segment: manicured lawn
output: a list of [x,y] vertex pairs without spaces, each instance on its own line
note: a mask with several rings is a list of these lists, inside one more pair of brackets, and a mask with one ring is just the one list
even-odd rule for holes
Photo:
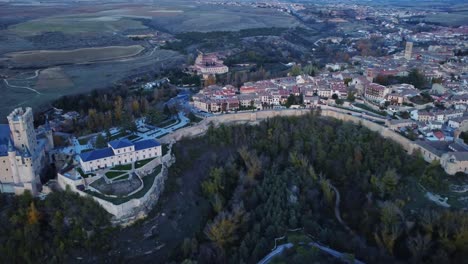
[[107,178],[112,179],[122,175],[126,174],[126,172],[110,171],[108,172],[105,173],[105,174]]
[[124,175],[114,178],[113,181],[122,180],[126,180],[130,177],[127,173],[126,175]]
[[137,139],[139,137],[136,135],[131,135],[126,138],[129,140]]
[[132,164],[126,164],[124,165],[117,165],[112,168],[111,169],[111,170],[122,171],[127,171],[132,169]]
[[126,131],[122,131],[116,134],[111,136],[110,140],[112,141],[113,140],[119,139],[128,135],[130,134]]
[[165,120],[157,124],[157,127],[163,128],[171,126],[176,124],[180,121],[177,119],[170,118],[170,119]]
[[92,151],[95,149],[85,149],[81,151],[81,153],[90,152],[88,151]]
[[151,159],[147,159],[135,162],[135,167],[136,169],[140,168],[144,166],[156,158],[149,158]]

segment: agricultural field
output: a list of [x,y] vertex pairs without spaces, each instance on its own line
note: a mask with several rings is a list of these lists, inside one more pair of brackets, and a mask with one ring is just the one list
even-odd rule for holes
[[468,17],[468,10],[460,10],[462,11],[433,14],[426,16],[421,19],[421,21],[429,22],[430,23],[434,23],[446,26],[454,26],[465,25],[467,21]]
[[182,63],[186,60],[178,53],[173,51],[157,49],[153,51],[144,51],[144,54],[134,57],[112,61],[103,61],[90,64],[74,64],[48,67],[37,70],[21,70],[9,71],[8,86],[5,80],[0,79],[0,92],[5,102],[0,105],[0,117],[4,117],[14,108],[20,106],[30,106],[38,110],[42,107],[47,107],[48,103],[64,95],[88,92],[97,89],[108,87],[128,76],[138,75],[140,73],[158,72],[163,67],[172,67]]
[[45,66],[51,66],[63,64],[84,63],[125,58],[135,56],[145,49],[140,45],[133,45],[131,46],[115,46],[91,48],[86,48],[70,50],[37,50],[16,52],[5,54],[8,59],[6,63],[10,63],[14,66],[20,67]]
[[184,12],[172,13],[172,16],[153,16],[151,25],[175,33],[196,31],[194,32],[223,31],[235,31],[243,29],[254,28],[285,27],[286,24],[289,27],[299,26],[301,24],[291,16],[274,10],[266,9],[249,9],[241,7],[225,7],[213,10],[214,6],[211,5],[207,6],[200,5],[198,6],[185,7]]
[[90,2],[72,3],[56,3],[38,2],[20,5],[5,3],[0,3],[0,89],[5,103],[0,106],[0,116],[4,116],[16,106],[31,106],[37,111],[48,106],[50,102],[64,95],[87,92],[95,89],[108,88],[123,80],[143,74],[155,74],[163,68],[179,67],[186,62],[186,57],[177,50],[164,50],[146,40],[133,40],[126,36],[134,34],[157,34],[161,31],[170,36],[176,33],[199,31],[204,32],[215,30],[235,31],[243,29],[280,27],[295,27],[301,25],[293,16],[271,9],[257,9],[241,7],[194,4],[190,1],[182,0],[162,0],[155,3],[133,3],[114,1],[103,3]]
[[11,26],[7,29],[21,36],[37,35],[46,32],[59,31],[67,34],[86,33],[111,33],[117,31],[121,31],[129,29],[142,29],[147,28],[138,21],[127,18],[116,16],[96,16],[79,15],[75,16],[67,16],[53,17],[29,21]]

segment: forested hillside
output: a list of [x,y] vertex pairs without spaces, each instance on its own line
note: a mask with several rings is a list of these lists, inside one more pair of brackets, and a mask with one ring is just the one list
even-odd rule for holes
[[[289,229],[303,228],[302,233],[304,238],[325,244],[334,249],[352,254],[357,258],[369,263],[391,263],[398,261],[421,263],[462,263],[468,251],[468,217],[465,212],[440,207],[425,198],[421,186],[441,190],[447,188],[444,178],[448,177],[437,164],[426,164],[417,153],[410,156],[398,145],[363,127],[311,114],[303,117],[270,119],[255,126],[241,125],[210,128],[204,137],[184,140],[176,145],[175,152],[177,160],[175,177],[188,170],[207,174],[199,188],[201,194],[211,205],[211,210],[204,225],[199,226],[193,237],[187,237],[177,250],[172,251],[172,259],[177,262],[220,263],[255,263],[269,253],[274,246],[274,239],[285,235]],[[339,192],[340,202],[335,213],[336,200]],[[338,222],[337,217],[342,217],[343,223]]]
[[89,259],[97,252],[104,252],[109,248],[110,234],[112,234],[112,228],[110,224],[110,215],[93,200],[89,198],[82,198],[76,194],[67,191],[50,193],[45,200],[34,198],[28,193],[16,197],[4,195],[0,195],[0,263],[62,263],[72,255],[78,256]]

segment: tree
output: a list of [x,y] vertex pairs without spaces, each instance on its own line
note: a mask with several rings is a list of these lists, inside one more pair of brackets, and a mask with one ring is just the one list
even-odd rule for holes
[[38,210],[37,210],[35,205],[32,201],[28,209],[27,216],[27,221],[29,225],[34,225],[38,223],[39,222],[40,214]]
[[295,77],[296,76],[300,75],[302,72],[301,66],[299,65],[294,65],[291,69],[289,73],[290,75]]
[[399,237],[402,232],[400,225],[391,225],[389,226],[384,226],[379,233],[374,233],[374,237],[377,243],[380,247],[384,249],[391,255],[393,255],[393,253],[396,241]]
[[330,184],[329,180],[322,177],[320,180],[320,184],[322,191],[322,192],[327,203],[331,206],[333,205],[334,192],[330,185]]
[[432,245],[433,244],[431,240],[431,234],[421,235],[418,231],[417,235],[409,238],[408,241],[407,245],[412,254],[412,258],[414,263],[421,263],[423,257],[428,251]]
[[242,223],[246,220],[246,216],[245,211],[242,205],[235,206],[231,213],[225,211],[218,214],[214,221],[210,223],[205,227],[204,232],[207,237],[218,246],[224,249],[228,245],[232,243],[238,239],[238,229]]
[[114,103],[114,115],[118,123],[119,122],[120,122],[122,118],[123,108],[123,100],[121,96],[117,96],[117,97]]
[[395,170],[396,169],[390,169],[385,172],[383,177],[382,178],[382,182],[384,186],[385,193],[390,194],[391,194],[395,191],[400,177],[397,174]]
[[99,123],[97,117],[97,113],[96,109],[89,109],[88,112],[88,120],[87,118],[88,128],[91,130],[95,130],[97,127]]
[[427,85],[427,80],[425,76],[420,72],[416,69],[412,69],[409,73],[406,79],[408,83],[413,85],[417,88],[421,89],[426,87]]
[[287,99],[287,101],[285,105],[285,106],[289,108],[289,107],[295,103],[295,96],[292,94],[291,93]]
[[204,194],[209,198],[213,197],[215,194],[219,194],[224,188],[223,177],[224,172],[222,168],[212,168],[210,172],[209,177],[208,179],[202,182],[202,189]]
[[259,159],[255,152],[251,151],[247,151],[249,150],[244,146],[237,150],[243,160],[245,165],[247,168],[247,179],[250,183],[254,181],[256,176],[257,176],[261,173],[262,167],[261,161]]
[[211,85],[217,84],[216,83],[216,76],[211,74],[205,79],[205,85],[203,86],[207,87]]
[[96,138],[95,145],[96,148],[105,148],[107,146],[107,142],[105,138],[104,137],[100,132]]

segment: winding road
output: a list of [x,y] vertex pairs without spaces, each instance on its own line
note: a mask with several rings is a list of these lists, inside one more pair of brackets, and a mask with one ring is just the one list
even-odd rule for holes
[[[342,259],[346,259],[348,256],[347,254],[343,253],[322,245],[316,242],[309,242],[308,245],[316,248],[336,258]],[[286,249],[288,249],[294,246],[294,244],[290,243],[289,243],[278,246],[274,251],[271,252],[261,260],[257,263],[260,264],[266,264],[270,262],[273,258],[280,254]],[[365,264],[365,263],[359,260],[355,259],[354,259],[353,263],[356,264]]]

